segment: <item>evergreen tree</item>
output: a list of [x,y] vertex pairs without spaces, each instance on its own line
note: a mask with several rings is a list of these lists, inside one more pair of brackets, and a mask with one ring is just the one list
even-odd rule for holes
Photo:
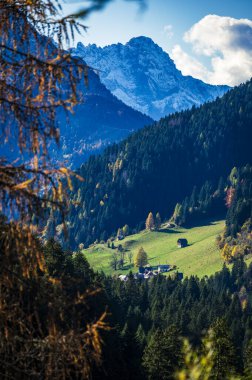
[[138,345],[140,349],[141,350],[142,350],[146,343],[146,335],[144,330],[142,324],[139,324],[138,328],[136,332],[135,338]]
[[235,287],[235,289],[240,290],[242,283],[242,278],[244,275],[246,271],[247,267],[245,262],[243,258],[240,258],[235,261],[232,268],[231,275],[232,281]]
[[72,260],[74,272],[75,279],[76,278],[82,279],[86,286],[90,284],[91,280],[91,276],[92,270],[91,272],[90,266],[86,258],[81,252],[78,252],[73,256]]
[[193,211],[194,207],[195,208],[197,200],[197,190],[196,186],[194,186],[190,199],[190,205]]
[[126,323],[122,331],[121,338],[122,336],[123,345],[123,349],[124,357],[128,371],[128,378],[133,380],[137,378],[141,379],[141,370],[140,353],[139,348],[136,341],[135,336],[131,329],[129,327],[127,323]]
[[247,380],[251,380],[252,378],[252,342],[251,340],[246,348],[245,353],[245,358],[244,362],[245,366],[245,379]]
[[49,274],[52,276],[58,277],[62,274],[64,270],[65,254],[62,249],[61,245],[53,239],[49,239],[46,243],[44,247],[44,250],[45,258]]
[[210,332],[210,341],[212,345],[213,353],[213,367],[211,373],[211,379],[219,380],[230,379],[231,376],[235,374],[235,369],[236,359],[234,346],[230,336],[230,332],[226,323],[223,319],[217,319],[215,323],[214,323]]
[[155,220],[155,226],[157,230],[160,229],[162,221],[161,222],[161,217],[159,212],[157,212]]
[[179,225],[181,221],[182,213],[182,205],[179,203],[177,203],[174,210],[172,218],[173,219],[175,223]]
[[148,257],[146,252],[144,251],[143,247],[140,247],[137,253],[135,260],[135,266],[138,267],[142,267],[146,265],[147,265],[148,261]]
[[180,335],[178,330],[175,326],[171,326],[164,331],[158,329],[152,336],[144,352],[143,359],[143,366],[146,372],[147,376],[149,380],[169,380],[174,378],[174,373],[180,366],[182,362],[182,343],[179,336]]

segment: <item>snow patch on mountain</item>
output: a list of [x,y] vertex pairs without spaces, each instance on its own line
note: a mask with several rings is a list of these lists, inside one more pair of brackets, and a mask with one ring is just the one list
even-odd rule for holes
[[94,44],[86,46],[79,42],[77,48],[71,50],[73,54],[82,58],[91,66],[99,71],[100,78],[103,84],[118,98],[131,107],[156,119],[158,119],[168,114],[190,108],[194,105],[198,106],[204,102],[213,100],[217,97],[222,95],[230,88],[227,86],[216,86],[210,85],[189,76],[183,76],[167,53],[164,51],[148,37],[137,37],[132,39],[124,45],[120,43],[103,47],[105,48],[98,47]]

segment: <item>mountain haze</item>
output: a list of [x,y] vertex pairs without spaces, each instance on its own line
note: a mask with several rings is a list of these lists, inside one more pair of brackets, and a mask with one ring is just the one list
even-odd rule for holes
[[171,113],[190,108],[194,105],[198,106],[207,101],[213,100],[217,97],[222,95],[230,88],[227,86],[216,86],[210,85],[189,76],[183,76],[167,53],[165,52],[156,44],[150,38],[141,36],[132,39],[124,45],[120,43],[107,46],[103,48],[99,47],[94,44],[86,46],[79,42],[76,49],[72,49],[72,53],[82,58],[91,66],[99,70],[99,74],[102,82],[114,95],[128,105],[156,120]]

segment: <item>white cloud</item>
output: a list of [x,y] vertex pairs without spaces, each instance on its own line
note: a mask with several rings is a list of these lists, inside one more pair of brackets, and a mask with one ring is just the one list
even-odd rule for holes
[[178,68],[182,71],[184,75],[190,75],[196,78],[199,78],[207,82],[209,80],[208,75],[209,74],[207,68],[195,58],[191,56],[184,51],[183,50],[180,45],[175,45],[172,51],[171,58],[175,61],[177,68]]
[[248,80],[252,75],[252,21],[247,19],[236,19],[229,17],[223,17],[215,15],[208,15],[192,26],[190,30],[185,33],[184,38],[185,42],[192,44],[193,50],[198,56],[203,55],[210,58],[211,70],[209,70],[194,57],[190,56],[181,49],[178,45],[173,48],[172,56],[178,68],[186,75],[193,75],[198,78],[213,84],[227,84],[232,86]]
[[163,28],[163,33],[166,37],[170,39],[171,38],[172,38],[174,34],[172,28],[173,30],[173,26],[169,24],[167,26],[166,24]]

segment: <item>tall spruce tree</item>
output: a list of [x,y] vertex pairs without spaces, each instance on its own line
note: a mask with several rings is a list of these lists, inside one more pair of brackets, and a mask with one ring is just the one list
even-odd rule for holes
[[140,349],[141,350],[142,350],[146,343],[146,335],[144,330],[142,324],[139,324],[138,328],[136,332],[135,338],[138,345]]
[[247,380],[251,380],[252,378],[252,342],[251,340],[245,350],[245,356],[244,360],[245,368],[245,379]]
[[161,217],[159,212],[156,213],[155,222],[155,226],[157,230],[160,229],[162,221],[161,222]]
[[210,341],[212,345],[213,353],[213,367],[211,373],[211,379],[218,380],[230,379],[234,375],[236,371],[236,359],[234,346],[231,338],[228,326],[224,319],[217,319],[213,325],[210,334]]
[[163,331],[159,329],[152,335],[150,340],[144,352],[143,359],[143,366],[145,370],[148,380],[169,380],[174,378],[174,374],[177,369],[181,366],[182,362],[182,343],[179,336],[180,336],[179,330],[173,325]]

